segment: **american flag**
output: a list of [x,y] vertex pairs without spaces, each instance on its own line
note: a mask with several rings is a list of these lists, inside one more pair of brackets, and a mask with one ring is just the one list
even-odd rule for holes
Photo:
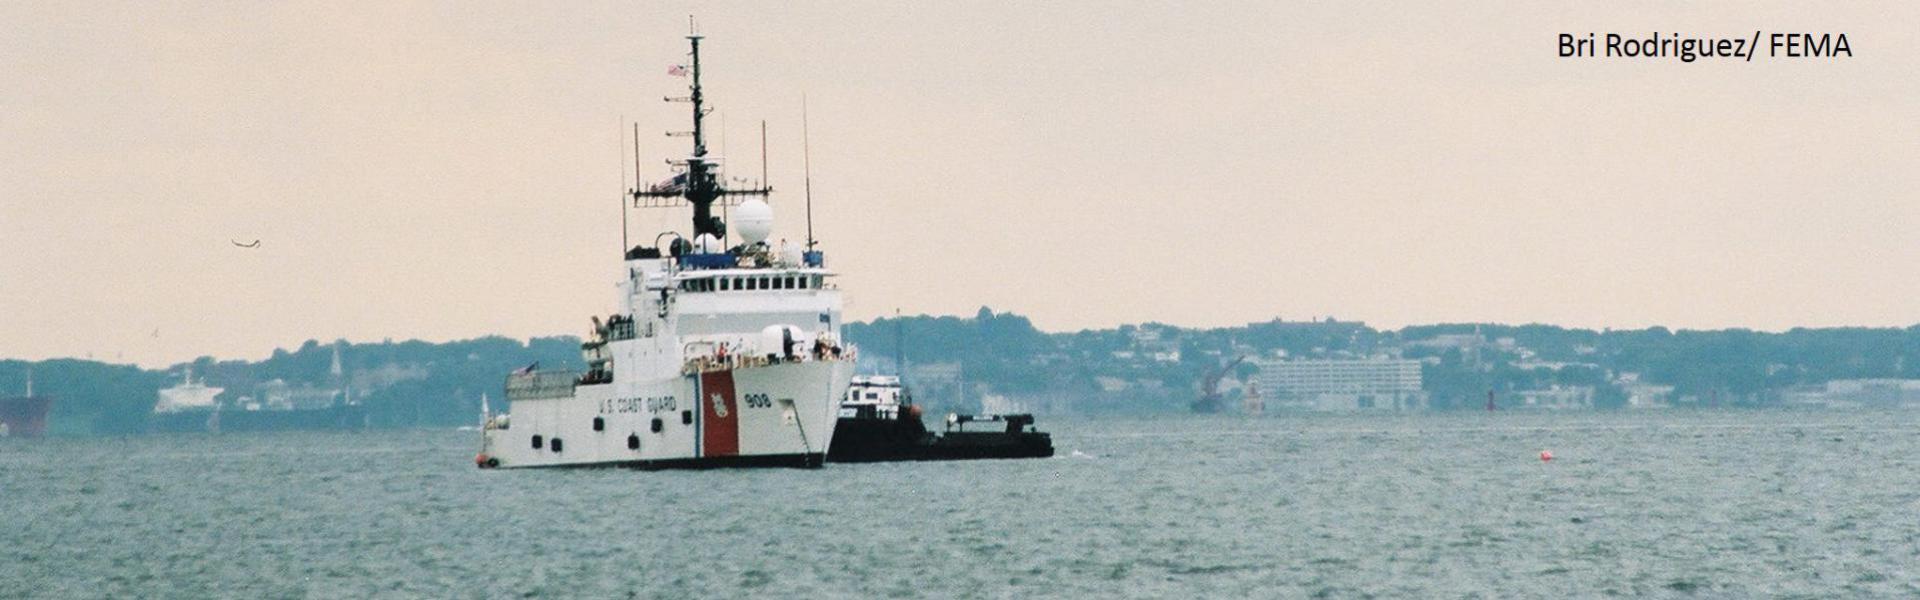
[[668,76],[683,77],[687,76],[689,72],[686,66],[682,65],[671,65],[667,71]]

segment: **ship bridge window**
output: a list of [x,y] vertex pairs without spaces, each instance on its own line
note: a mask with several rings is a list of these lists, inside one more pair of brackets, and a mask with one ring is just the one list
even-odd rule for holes
[[746,278],[747,288],[749,290],[755,290],[759,289],[757,278]]
[[799,284],[799,289],[809,289],[809,284],[811,277],[806,277],[804,276],[799,278],[798,282]]
[[719,289],[722,291],[729,291],[733,288],[730,284],[731,280],[727,278],[720,278],[719,281]]
[[774,281],[776,289],[784,290],[790,288],[791,279],[787,277],[775,277]]
[[562,450],[562,440],[559,438],[553,438],[550,445],[552,451],[559,454]]
[[543,448],[543,437],[540,435],[533,435],[531,438],[531,447],[534,449],[539,449]]
[[597,432],[604,431],[604,420],[600,417],[595,417],[592,421],[592,429]]

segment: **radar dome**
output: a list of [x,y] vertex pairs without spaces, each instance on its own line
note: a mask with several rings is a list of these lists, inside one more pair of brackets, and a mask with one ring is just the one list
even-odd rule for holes
[[811,345],[812,341],[801,328],[791,325],[776,324],[763,328],[760,337],[758,349],[763,354],[774,355],[791,358],[801,354]]
[[746,244],[754,244],[765,240],[770,233],[773,225],[773,211],[767,203],[758,199],[748,199],[733,210],[732,221],[736,231]]
[[701,254],[714,254],[726,252],[724,246],[721,240],[711,234],[700,234],[693,242],[694,252]]
[[804,258],[804,253],[800,245],[796,243],[783,240],[778,247],[778,254],[780,262],[785,265],[792,266],[798,266],[803,264]]

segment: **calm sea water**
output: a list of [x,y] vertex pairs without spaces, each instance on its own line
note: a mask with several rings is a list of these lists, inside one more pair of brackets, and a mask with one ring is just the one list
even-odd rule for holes
[[1920,413],[1669,412],[1665,413],[1114,419],[1043,418],[1062,456],[1054,459],[829,466],[825,469],[645,473],[617,470],[483,472],[471,467],[477,433],[436,431],[0,441],[0,597],[930,597],[1211,597],[1914,596],[1920,587]]

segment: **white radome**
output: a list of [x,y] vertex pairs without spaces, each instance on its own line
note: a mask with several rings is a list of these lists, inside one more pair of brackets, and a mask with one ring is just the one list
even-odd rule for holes
[[710,234],[701,234],[695,238],[693,243],[694,251],[701,254],[716,254],[725,252],[725,247],[719,238]]
[[801,265],[804,259],[804,252],[802,248],[799,244],[783,240],[778,249],[778,255],[782,263],[788,265]]
[[748,199],[735,208],[732,216],[733,226],[746,244],[753,244],[766,240],[770,234],[773,226],[773,211],[767,203],[758,199]]
[[[789,325],[771,325],[762,330],[758,349],[762,354],[784,355],[789,352],[802,352],[809,342],[807,334],[797,326]],[[784,347],[789,338],[793,341],[794,347]]]

